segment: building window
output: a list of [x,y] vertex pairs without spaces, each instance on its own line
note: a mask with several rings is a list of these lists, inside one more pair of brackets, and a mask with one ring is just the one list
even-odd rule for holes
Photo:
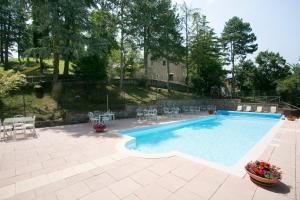
[[174,74],[172,73],[170,74],[169,75],[169,81],[174,81]]
[[166,61],[164,60],[163,62],[163,66],[166,66]]

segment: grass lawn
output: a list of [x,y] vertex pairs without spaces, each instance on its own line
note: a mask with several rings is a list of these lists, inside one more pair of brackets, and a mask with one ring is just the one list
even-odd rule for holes
[[[29,58],[29,62],[26,61],[26,59],[22,60],[21,63],[19,62],[17,58],[10,58],[9,61],[10,65],[14,70],[19,71],[26,74],[27,75],[33,75],[37,76],[42,74],[40,73],[39,69],[39,65],[34,58]],[[45,59],[44,61],[46,68],[45,66],[44,74],[52,74],[53,72],[53,59]],[[64,62],[65,61],[61,60],[59,62],[59,74],[63,74],[64,68]],[[74,72],[71,61],[70,64],[69,74],[72,75]]]

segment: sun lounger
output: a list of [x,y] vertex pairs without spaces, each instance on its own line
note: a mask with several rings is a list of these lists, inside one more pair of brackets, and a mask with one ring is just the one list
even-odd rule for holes
[[246,106],[245,112],[251,112],[252,109],[251,106],[247,105],[249,106]]
[[238,105],[237,110],[238,111],[242,111],[243,110],[243,106],[242,105]]
[[256,112],[260,112],[259,113],[263,111],[263,107],[261,106],[257,106],[257,108]]
[[272,113],[276,113],[277,111],[277,107],[275,106],[271,106],[270,109],[271,114]]

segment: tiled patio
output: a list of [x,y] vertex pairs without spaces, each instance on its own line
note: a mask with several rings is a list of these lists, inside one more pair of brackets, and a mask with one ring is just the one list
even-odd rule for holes
[[[149,159],[129,156],[116,150],[116,145],[123,139],[119,136],[108,133],[104,134],[97,134],[93,132],[88,124],[38,129],[39,136],[36,140],[30,138],[16,141],[0,143],[0,199],[41,200],[70,200],[74,199],[87,200],[99,199],[104,200],[161,200],[165,199],[172,200],[202,200],[206,199],[219,200],[287,200],[300,198],[300,150],[299,146],[300,138],[300,121],[294,122],[285,121],[270,145],[266,149],[259,159],[268,160],[282,167],[284,172],[282,183],[272,188],[263,188],[252,183],[246,175],[242,178],[234,176],[182,158],[174,156],[169,158]],[[134,119],[117,120],[111,127],[111,130],[140,126],[144,124]]]

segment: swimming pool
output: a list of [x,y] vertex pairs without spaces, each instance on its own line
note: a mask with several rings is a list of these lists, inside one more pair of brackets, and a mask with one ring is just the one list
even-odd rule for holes
[[169,124],[157,125],[141,128],[126,130],[121,131],[121,134],[134,138],[126,143],[125,146],[128,150],[149,155],[154,154],[163,154],[175,151],[226,167],[232,167],[274,127],[279,122],[280,116],[279,114],[272,114],[244,113],[225,111],[218,111],[217,115],[178,122]]

